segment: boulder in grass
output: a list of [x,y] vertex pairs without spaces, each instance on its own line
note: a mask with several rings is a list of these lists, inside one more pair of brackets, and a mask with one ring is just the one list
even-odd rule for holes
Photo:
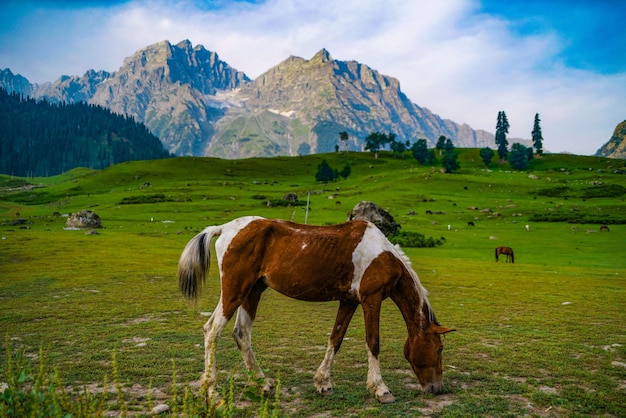
[[397,232],[400,226],[388,212],[372,202],[365,201],[361,201],[350,212],[348,220],[364,220],[372,222],[375,225],[382,231],[385,236],[391,235]]
[[90,210],[82,210],[72,214],[68,217],[65,228],[72,229],[88,229],[101,228],[102,226],[101,218],[94,212]]

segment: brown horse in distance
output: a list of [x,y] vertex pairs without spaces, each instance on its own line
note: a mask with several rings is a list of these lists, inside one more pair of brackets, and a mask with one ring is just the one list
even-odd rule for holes
[[495,258],[497,263],[499,259],[499,256],[503,254],[506,255],[506,262],[509,262],[514,263],[514,253],[512,248],[500,246],[495,249]]

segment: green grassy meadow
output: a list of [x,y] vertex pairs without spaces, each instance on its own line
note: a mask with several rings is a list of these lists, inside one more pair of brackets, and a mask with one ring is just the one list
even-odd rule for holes
[[[248,214],[305,222],[305,207],[266,205],[292,191],[305,201],[310,192],[309,224],[331,224],[345,221],[352,206],[363,200],[373,201],[389,211],[405,230],[445,239],[445,244],[431,248],[406,248],[441,323],[457,330],[444,338],[444,393],[436,396],[417,393],[417,381],[402,354],[406,331],[401,315],[391,300],[384,303],[381,324],[381,362],[383,377],[398,400],[392,405],[379,405],[365,387],[367,364],[362,316],[357,311],[334,366],[335,395],[319,397],[311,381],[322,359],[338,303],[299,303],[268,289],[264,294],[254,327],[253,348],[268,376],[281,381],[279,415],[292,417],[369,416],[626,416],[626,220],[624,160],[552,154],[534,160],[526,172],[513,172],[507,164],[492,163],[486,170],[475,149],[461,149],[461,170],[452,174],[383,153],[378,160],[368,153],[346,153],[264,159],[230,160],[191,157],[120,164],[101,171],[77,169],[55,177],[30,179],[0,178],[0,330],[8,342],[0,344],[1,382],[8,381],[8,357],[19,355],[37,367],[44,349],[46,362],[70,391],[98,393],[118,371],[129,415],[149,415],[149,405],[166,402],[174,405],[184,389],[171,385],[174,381],[198,393],[198,380],[203,370],[203,325],[220,298],[216,263],[212,264],[207,288],[197,305],[187,303],[179,293],[175,274],[182,247],[202,228]],[[239,353],[231,337],[232,322],[226,329],[216,351],[222,389],[235,384],[235,416],[257,416],[260,402],[245,395],[248,382]],[[102,217],[103,227],[94,235],[64,229],[66,214],[89,208]],[[345,180],[323,185],[313,179],[323,158],[335,169],[350,164],[353,173]],[[515,248],[515,264],[494,261],[494,247],[502,245]],[[16,218],[26,219],[26,225],[11,225]],[[611,232],[600,232],[599,224],[607,224]]]

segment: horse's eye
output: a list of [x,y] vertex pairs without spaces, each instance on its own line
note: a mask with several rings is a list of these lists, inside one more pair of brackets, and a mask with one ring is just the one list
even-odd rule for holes
[[438,349],[438,352],[440,355],[443,351],[443,347],[441,347]]

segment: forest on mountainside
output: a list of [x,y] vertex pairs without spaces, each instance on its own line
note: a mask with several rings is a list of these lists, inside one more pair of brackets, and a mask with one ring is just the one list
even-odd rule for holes
[[44,100],[35,100],[16,93],[9,93],[0,87],[0,173],[24,177],[47,176],[55,175],[77,167],[86,167],[96,169],[102,169],[125,161],[167,158],[172,155],[164,149],[159,139],[142,124],[135,121],[132,117],[116,114],[100,106],[87,104],[82,102],[73,104],[61,103],[57,104]]

